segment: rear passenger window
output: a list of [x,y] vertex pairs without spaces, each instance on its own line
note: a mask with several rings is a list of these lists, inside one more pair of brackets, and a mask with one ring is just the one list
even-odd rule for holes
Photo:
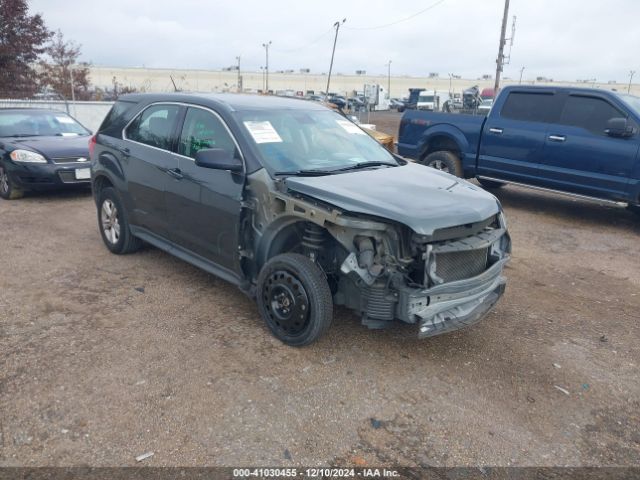
[[607,127],[607,123],[611,118],[620,117],[627,117],[608,102],[602,99],[591,97],[573,95],[568,97],[560,119],[561,124],[583,128],[595,134],[600,134],[605,135],[604,131]]
[[223,149],[228,152],[231,156],[239,157],[234,141],[220,119],[211,113],[205,110],[197,108],[189,108],[187,112],[182,130],[178,147],[178,153],[182,155],[194,158],[196,153],[202,149],[209,149],[214,148]]
[[125,137],[130,140],[165,150],[170,150],[172,134],[179,107],[175,105],[155,105],[144,110],[127,128],[125,132]]
[[119,100],[115,102],[102,123],[99,129],[99,133],[114,137],[121,137],[122,130],[128,121],[127,118],[127,114],[136,104],[135,102],[131,102]]
[[556,106],[555,95],[550,93],[511,92],[501,110],[501,116],[510,119],[524,121],[548,123],[554,121],[554,113]]

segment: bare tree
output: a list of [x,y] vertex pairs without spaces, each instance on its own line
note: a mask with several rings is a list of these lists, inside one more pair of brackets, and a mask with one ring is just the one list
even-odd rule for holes
[[50,38],[52,34],[46,27],[40,14],[29,15],[26,0],[0,0],[0,98],[5,97],[23,98],[30,97],[38,90],[38,74],[33,67],[38,58],[45,50],[45,44]]
[[49,88],[67,99],[89,99],[89,64],[85,62],[78,62],[81,46],[71,41],[65,41],[62,31],[58,30],[46,49],[47,61],[41,61],[41,86]]

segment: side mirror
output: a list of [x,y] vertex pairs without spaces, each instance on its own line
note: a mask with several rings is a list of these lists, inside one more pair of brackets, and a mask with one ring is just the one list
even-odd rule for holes
[[634,127],[628,124],[627,118],[615,117],[608,120],[607,125],[605,132],[608,136],[621,138],[633,136],[635,132]]
[[222,170],[227,170],[233,172],[241,172],[243,169],[243,165],[240,159],[237,158],[227,150],[218,148],[212,148],[208,149],[203,149],[198,151],[195,156],[195,164],[199,167]]

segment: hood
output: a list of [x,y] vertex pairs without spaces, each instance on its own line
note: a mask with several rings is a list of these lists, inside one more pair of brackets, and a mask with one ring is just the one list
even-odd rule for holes
[[88,145],[90,136],[84,135],[82,136],[39,136],[19,138],[0,138],[0,143],[4,143],[5,147],[14,147],[10,150],[17,149],[25,149],[35,151],[50,159],[68,157],[84,157],[89,159],[89,154]]
[[405,166],[355,171],[317,177],[287,177],[285,183],[290,190],[315,198],[349,212],[370,215],[391,220],[406,225],[419,234],[432,235],[435,230],[482,221],[499,212],[500,208],[497,199],[489,193],[464,180],[431,168],[409,162]]

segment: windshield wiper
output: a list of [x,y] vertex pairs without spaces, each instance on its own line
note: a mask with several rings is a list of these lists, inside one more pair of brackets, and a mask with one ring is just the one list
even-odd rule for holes
[[40,136],[42,135],[32,134],[13,134],[15,135],[10,135],[3,137],[6,138],[18,138],[31,137]]
[[279,176],[283,176],[287,175],[292,176],[320,176],[329,175],[334,172],[333,170],[327,171],[329,170],[297,170],[293,171],[283,171],[275,172],[274,175]]
[[395,167],[399,166],[398,164],[386,162],[376,161],[365,161],[367,162],[362,162],[352,165],[330,170],[330,172],[339,172],[359,169],[364,168],[379,166],[386,166]]

